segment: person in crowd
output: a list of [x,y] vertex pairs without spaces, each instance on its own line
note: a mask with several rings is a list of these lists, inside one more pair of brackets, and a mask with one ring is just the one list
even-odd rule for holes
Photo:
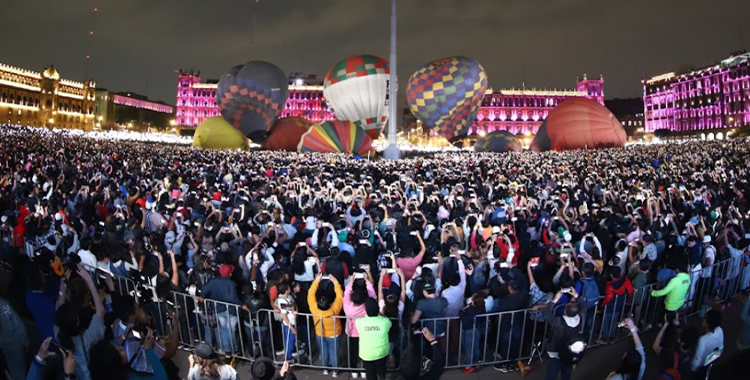
[[740,333],[737,339],[737,348],[745,352],[745,358],[750,358],[750,337],[750,298],[744,296],[744,302],[742,310],[740,316],[742,323],[742,328]]
[[556,304],[562,296],[562,292],[558,291],[554,298],[547,303],[544,311],[546,319],[552,330],[549,336],[546,347],[549,358],[546,375],[546,380],[556,380],[559,373],[562,380],[570,380],[572,375],[573,367],[581,358],[586,346],[584,338],[579,331],[585,315],[586,303],[585,299],[579,296],[575,289],[567,288],[568,295],[575,301],[565,304],[563,316],[556,316],[554,310]]
[[627,301],[633,299],[634,289],[632,284],[625,274],[621,273],[619,267],[610,267],[608,280],[605,287],[605,294],[604,299],[600,302],[603,309],[603,315],[602,330],[600,340],[600,344],[609,344],[614,342],[617,331],[616,325],[618,320],[623,314],[625,306]]
[[712,362],[711,359],[714,359],[716,354],[723,351],[724,345],[724,334],[721,325],[723,317],[722,312],[712,309],[707,312],[702,325],[706,332],[699,339],[691,363],[691,370],[697,374],[698,378],[705,378],[705,374],[708,367]]
[[120,345],[104,340],[100,340],[92,344],[89,353],[88,371],[90,372],[92,380],[106,380],[110,379],[119,380],[135,380],[139,379],[156,380],[168,380],[166,371],[160,360],[159,356],[155,351],[155,343],[156,339],[152,330],[148,329],[145,333],[140,349],[144,354],[147,360],[150,364],[150,372],[140,372],[132,368],[130,363],[133,359],[127,355]]
[[485,295],[481,293],[475,293],[471,298],[468,305],[460,311],[461,328],[465,362],[467,366],[461,371],[465,376],[478,370],[478,365],[481,359],[481,353],[480,346],[483,340],[483,336],[487,326],[487,322],[486,317],[481,317],[481,315],[486,314]]
[[[696,345],[699,339],[699,333],[697,329],[690,327],[682,328],[679,324],[679,320],[676,315],[673,320],[666,320],[656,337],[652,346],[653,351],[658,355],[663,368],[663,373],[674,379],[679,377],[688,379],[694,374],[691,368],[691,364],[694,354]],[[675,336],[670,342],[665,337],[671,328],[670,335]]]
[[664,302],[668,320],[673,319],[673,314],[678,312],[684,304],[690,288],[690,277],[687,273],[687,263],[681,260],[675,267],[677,275],[669,281],[665,287],[659,290],[654,290],[650,293],[652,297],[661,297],[667,295]]
[[362,361],[367,379],[380,380],[386,380],[386,368],[387,360],[390,350],[389,333],[392,323],[388,318],[380,314],[380,309],[376,300],[372,298],[368,298],[365,302],[367,317],[355,319],[355,324],[359,333],[359,354]]
[[297,330],[297,310],[296,301],[292,293],[292,287],[287,283],[281,283],[277,286],[278,290],[278,296],[275,301],[275,305],[281,317],[282,323],[282,327],[284,355],[286,361],[291,361],[296,354],[295,350],[296,346]]
[[77,364],[73,353],[63,349],[58,349],[58,353],[51,349],[50,344],[53,338],[49,335],[41,344],[37,354],[32,362],[25,380],[41,380],[45,379],[46,374],[52,372],[52,369],[47,369],[47,360],[57,355],[61,355],[63,363],[62,374],[64,380],[76,380],[76,370]]
[[[89,362],[88,358],[94,343],[104,338],[106,328],[104,321],[105,312],[103,302],[96,285],[83,264],[79,264],[76,273],[88,287],[88,294],[84,296],[76,295],[75,291],[71,292],[71,299],[60,306],[55,313],[55,326],[57,330],[56,338],[62,348],[73,353],[77,362],[76,373],[78,379],[85,380],[91,379],[88,366]],[[83,307],[76,298],[85,298],[87,305]],[[91,303],[95,309],[91,312]]]
[[[321,353],[321,366],[334,368],[338,367],[339,350],[342,348],[341,336],[345,320],[337,317],[339,317],[343,307],[343,293],[338,281],[325,281],[329,284],[333,284],[334,298],[330,299],[328,295],[321,289],[322,273],[318,273],[309,290],[308,295],[308,302],[313,319]],[[335,368],[332,372],[332,377],[337,377],[339,372]],[[328,376],[328,370],[324,370],[323,374]]]
[[[396,267],[390,269],[382,269],[378,281],[378,304],[381,314],[392,321],[392,325],[389,331],[390,351],[388,366],[394,368],[397,364],[397,357],[399,357],[401,352],[401,327],[406,299],[406,286],[395,287],[397,291],[393,291],[393,275],[398,276],[398,284],[404,284],[404,276],[402,271]],[[383,290],[388,289],[387,293]]]
[[[367,313],[365,305],[365,301],[370,298],[375,298],[376,295],[369,276],[369,269],[365,272],[358,272],[354,278],[346,287],[343,299],[343,306],[344,312],[347,318],[346,323],[346,333],[348,337],[348,364],[350,368],[358,368],[360,359],[359,350],[360,346],[359,341],[359,331],[355,322],[357,318],[365,317]],[[351,376],[357,379],[361,374],[364,379],[367,374],[354,371]]]
[[253,380],[295,380],[297,379],[293,372],[291,371],[289,362],[285,361],[279,370],[277,372],[275,363],[271,359],[265,358],[260,358],[253,362],[250,371]]
[[636,326],[634,322],[631,318],[627,318],[620,323],[621,327],[625,327],[629,330],[636,348],[625,353],[618,369],[610,374],[606,380],[642,380],[646,369],[646,354]]
[[225,364],[219,355],[214,351],[212,347],[202,342],[194,349],[193,354],[188,356],[189,364],[188,380],[237,380],[238,376],[237,372],[232,366]]
[[216,301],[213,306],[218,320],[219,332],[218,340],[224,353],[228,354],[232,354],[239,349],[239,345],[236,339],[236,334],[238,322],[238,305],[242,303],[239,297],[236,283],[230,279],[236,268],[230,264],[222,264],[219,269],[220,277],[215,277],[201,288],[201,296],[197,300],[202,303],[206,299]]

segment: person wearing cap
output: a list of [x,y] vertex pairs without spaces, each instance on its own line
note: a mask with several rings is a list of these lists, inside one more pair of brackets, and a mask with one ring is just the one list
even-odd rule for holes
[[716,257],[716,250],[712,243],[711,235],[707,234],[703,238],[703,255],[701,261],[702,272],[701,271],[697,286],[698,295],[701,296],[713,294],[712,283],[713,267]]
[[569,350],[574,353],[579,354],[585,349],[585,344],[583,347],[563,346],[570,342],[566,337],[571,336],[573,332],[578,332],[583,321],[584,314],[586,309],[586,302],[584,298],[579,296],[575,289],[570,288],[565,290],[574,301],[565,305],[563,315],[559,316],[555,315],[555,307],[559,300],[563,296],[563,291],[558,291],[554,298],[549,301],[544,310],[544,315],[547,322],[551,328],[545,348],[550,359],[547,364],[546,380],[556,380],[560,372],[562,380],[570,380],[572,375],[573,364],[564,360],[560,355],[562,350]]
[[267,358],[258,358],[252,363],[250,371],[253,380],[296,380],[296,377],[290,369],[290,365],[289,362],[284,362],[277,374],[275,363],[271,360]]
[[236,283],[230,279],[235,269],[234,265],[226,264],[222,264],[219,269],[220,276],[212,279],[201,288],[201,295],[198,299],[200,303],[207,299],[220,302],[214,302],[215,309],[219,326],[219,335],[218,339],[222,350],[227,354],[232,354],[240,349],[239,344],[236,339],[236,334],[238,319],[238,307],[242,302],[238,295]]
[[231,365],[225,364],[216,352],[214,352],[213,348],[207,344],[201,343],[196,346],[192,355],[188,356],[189,365],[188,380],[238,380],[237,371]]
[[390,350],[390,346],[389,333],[392,323],[389,319],[380,314],[380,309],[376,300],[372,298],[368,298],[365,302],[367,317],[355,319],[355,324],[359,333],[359,356],[364,366],[367,379],[372,380],[385,380],[386,376],[386,363]]
[[417,302],[415,310],[410,318],[411,324],[417,324],[420,319],[438,319],[423,323],[423,326],[431,329],[434,333],[436,337],[441,338],[445,336],[447,322],[445,318],[445,311],[448,306],[448,302],[444,297],[440,296],[436,293],[436,287],[430,282],[425,282],[423,289],[423,296],[425,297]]

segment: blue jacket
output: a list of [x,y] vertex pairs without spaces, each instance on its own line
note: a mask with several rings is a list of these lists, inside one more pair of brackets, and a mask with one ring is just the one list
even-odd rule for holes
[[[222,278],[213,278],[201,288],[201,294],[202,298],[238,305],[237,307],[230,307],[230,314],[233,316],[237,316],[237,309],[242,303],[237,292],[237,284],[228,278]],[[216,303],[216,312],[221,313],[226,311],[227,307],[224,303]]]

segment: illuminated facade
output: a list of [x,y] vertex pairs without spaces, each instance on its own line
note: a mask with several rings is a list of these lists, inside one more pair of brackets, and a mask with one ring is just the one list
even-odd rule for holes
[[644,95],[645,126],[646,132],[653,132],[659,129],[667,129],[673,132],[688,133],[706,130],[726,129],[750,124],[750,52],[734,55],[716,64],[692,71],[679,74],[673,72],[653,77],[643,81]]
[[[207,118],[220,115],[216,101],[217,80],[210,80],[201,83],[200,72],[191,71],[187,72],[180,71],[178,79],[176,114],[176,124],[181,127],[196,127]],[[289,79],[289,95],[282,113],[281,117],[295,116],[305,118],[316,123],[325,120],[332,120],[336,117],[326,104],[323,97],[323,80],[318,77],[293,74]]]
[[494,91],[489,89],[477,114],[477,118],[468,135],[481,135],[499,130],[505,130],[515,134],[535,134],[551,110],[564,100],[575,97],[586,97],[604,105],[603,77],[596,79],[588,79],[585,74],[582,80],[577,81],[577,90],[538,90],[518,89]]
[[0,63],[0,123],[4,123],[27,126],[91,130],[95,124],[94,112],[95,92],[95,85],[94,81],[78,82],[60,78],[59,74],[53,65],[47,68],[42,72],[37,72],[7,65]]
[[174,126],[174,117],[175,107],[164,103],[150,100],[145,96],[132,93],[112,93],[105,89],[97,89],[96,94],[96,124],[97,128],[111,129],[115,128],[119,129],[146,130],[153,128],[164,130]]

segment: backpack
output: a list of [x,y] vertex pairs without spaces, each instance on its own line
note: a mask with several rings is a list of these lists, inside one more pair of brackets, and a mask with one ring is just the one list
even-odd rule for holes
[[582,285],[581,294],[586,301],[587,308],[594,308],[599,302],[600,295],[599,293],[599,289],[596,283],[593,279],[586,277],[580,279]]
[[673,366],[664,370],[664,372],[659,376],[658,380],[681,380],[681,375],[678,369],[679,363],[679,356],[677,350],[674,353],[674,359]]
[[[558,347],[558,354],[561,361],[566,364],[577,364],[582,360],[586,345],[585,340],[578,328],[572,328],[565,325],[563,338]],[[577,351],[573,349],[577,347]]]

